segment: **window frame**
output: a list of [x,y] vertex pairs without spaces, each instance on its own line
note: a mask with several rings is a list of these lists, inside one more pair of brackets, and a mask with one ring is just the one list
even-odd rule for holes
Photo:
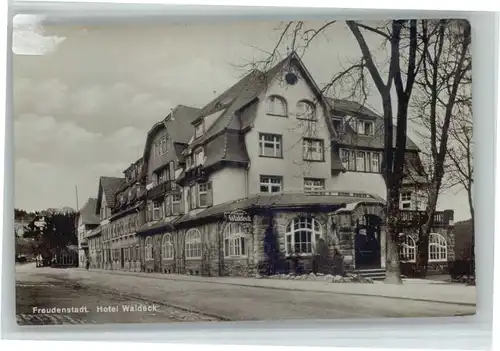
[[410,235],[404,233],[400,233],[400,236],[404,239],[400,241],[400,248],[399,253],[400,257],[400,261],[404,263],[414,263],[416,262],[417,252],[417,248],[415,239]]
[[[428,262],[448,262],[448,243],[446,238],[442,234],[438,233],[430,233],[429,235],[428,252],[429,256],[428,257]],[[440,257],[437,258],[432,258],[433,251],[432,247],[436,247],[436,251],[434,253]],[[432,239],[434,238],[438,238],[434,241]]]
[[[202,259],[202,246],[201,231],[196,228],[192,228],[187,231],[185,235],[184,249],[185,259]],[[194,252],[197,255],[193,255]]]
[[[304,178],[304,183],[303,185],[305,194],[306,193],[317,193],[325,190],[325,179],[323,178]],[[308,182],[321,182],[323,186],[319,187],[313,184],[308,191],[308,186],[305,184]]]
[[[181,194],[172,194],[171,197],[171,207],[172,205],[171,211],[172,215],[180,214],[181,210]],[[175,206],[178,205],[178,209],[179,210],[175,211]],[[178,200],[174,200],[177,196]]]
[[[259,157],[278,158],[283,158],[283,138],[281,134],[265,133],[259,133]],[[268,144],[272,144],[273,155],[266,155],[265,152],[266,148],[265,146],[266,142]],[[266,140],[265,141],[266,137],[270,137],[274,140]]]
[[147,237],[145,240],[145,261],[152,261],[153,259],[153,242],[152,237]]
[[174,248],[172,236],[171,234],[167,233],[162,236],[161,249],[161,256],[162,260],[173,260],[174,258]]
[[[293,255],[297,255],[302,257],[313,256],[316,252],[316,244],[319,239],[323,237],[323,228],[320,222],[312,216],[297,216],[290,221],[285,228],[285,255],[288,257]],[[299,234],[300,239],[298,245],[302,246],[304,244],[311,249],[310,252],[300,250],[296,253],[297,241],[295,235],[300,232],[305,232],[310,234],[310,241],[302,241],[301,234]],[[308,223],[310,220],[311,228],[308,228]]]
[[[303,138],[303,161],[312,162],[325,162],[325,148],[324,141],[323,139],[311,138]],[[313,150],[312,152],[314,143],[319,143],[319,146],[321,149],[320,159],[314,159],[313,156],[314,155]],[[306,156],[310,154],[310,159]]]
[[303,99],[298,101],[296,107],[298,111],[299,109],[299,105],[304,105],[309,106],[312,110],[310,116],[313,116],[311,117],[305,117],[306,113],[297,112],[296,117],[298,119],[310,121],[316,121],[318,120],[317,115],[317,109],[315,104],[311,101],[306,99]]
[[[259,188],[261,193],[277,194],[283,192],[283,177],[281,176],[267,175],[260,175],[259,181],[260,188]],[[273,187],[277,186],[277,183],[273,183],[271,179],[279,180],[279,191],[271,191]],[[268,187],[268,191],[262,191],[262,189],[263,185]],[[269,179],[269,182],[264,182],[263,179]]]
[[240,223],[227,223],[223,233],[223,250],[224,258],[240,258],[248,256],[248,237],[242,224]]
[[[409,190],[405,190],[400,192],[400,208],[403,210],[412,210],[413,208],[413,191]],[[409,196],[409,200],[406,196],[404,195],[408,195]]]
[[[202,119],[202,120],[194,125],[194,134],[196,140],[205,134],[205,126],[204,119]],[[201,129],[197,129],[200,128],[201,126]]]
[[204,148],[202,147],[200,147],[196,149],[193,154],[194,163],[195,167],[198,166],[203,165],[204,163],[205,156],[204,153]]
[[[157,201],[153,201],[152,204],[152,219],[153,221],[157,221],[161,219],[162,217],[162,212],[163,202]],[[156,219],[155,216],[156,211],[158,211],[158,216]]]
[[[266,114],[272,116],[284,117],[288,117],[288,104],[285,98],[279,95],[270,95],[266,100]],[[275,101],[274,103],[275,100],[280,101],[283,110],[282,112],[284,113],[275,112],[276,108],[274,107]],[[270,107],[273,106],[273,108]]]

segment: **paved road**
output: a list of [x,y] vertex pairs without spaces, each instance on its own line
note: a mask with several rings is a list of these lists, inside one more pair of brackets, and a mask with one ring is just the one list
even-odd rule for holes
[[[52,274],[46,274],[31,270],[29,266],[23,266],[17,273],[16,291],[17,303],[17,321],[19,325],[84,324],[121,323],[154,323],[200,321],[213,321],[218,319],[213,317],[187,311],[163,304],[156,303],[140,298],[132,298],[128,296],[104,291],[97,286],[87,285],[81,285],[74,281],[60,279],[58,275],[63,271],[55,268]],[[134,306],[136,310],[145,309],[147,311],[130,311]],[[62,309],[59,311],[51,311],[54,307]],[[129,308],[128,312],[123,310]]]
[[[141,277],[71,269],[33,268],[25,266],[17,270],[18,285],[35,280],[52,283],[62,295],[65,287],[72,287],[74,294],[67,297],[66,303],[73,305],[85,304],[89,305],[104,304],[100,299],[115,301],[148,301],[152,303],[165,303],[178,313],[184,309],[190,310],[193,316],[191,320],[266,320],[344,318],[453,316],[475,313],[475,307],[458,305],[374,297],[315,292],[309,292],[239,286],[217,283],[166,280],[149,277]],[[166,312],[165,314],[145,317],[144,321],[163,322],[180,320]],[[113,321],[135,318],[128,316],[113,315]],[[49,299],[48,305],[60,304],[57,299]],[[47,304],[46,297],[39,294],[38,300]],[[105,318],[100,315],[96,317],[99,322]],[[28,305],[25,298],[22,306]]]

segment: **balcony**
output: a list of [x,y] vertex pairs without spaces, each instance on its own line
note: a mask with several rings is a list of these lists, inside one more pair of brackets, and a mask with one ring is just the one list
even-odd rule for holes
[[172,190],[175,189],[176,185],[173,181],[166,181],[161,183],[160,183],[155,186],[149,190],[147,192],[147,198],[149,199],[153,199],[159,197]]
[[[401,210],[400,215],[401,222],[407,225],[417,225],[422,223],[426,221],[427,215],[425,211],[421,211]],[[453,211],[436,211],[434,215],[434,225],[449,225],[453,223]]]

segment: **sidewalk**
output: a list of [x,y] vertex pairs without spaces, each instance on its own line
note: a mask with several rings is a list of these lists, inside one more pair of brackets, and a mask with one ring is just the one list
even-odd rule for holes
[[[152,273],[121,271],[116,271],[100,269],[90,269],[89,272],[96,272],[117,275],[123,275],[168,280],[197,282],[210,284],[214,283],[261,288],[316,292],[363,296],[373,296],[408,300],[433,302],[474,306],[476,305],[476,290],[474,286],[467,286],[456,284],[423,284],[420,282],[408,281],[402,285],[383,284],[335,283],[321,281],[293,280],[280,280],[263,278],[259,279],[248,277],[206,277],[172,274]],[[74,268],[78,270],[83,270],[83,268]]]

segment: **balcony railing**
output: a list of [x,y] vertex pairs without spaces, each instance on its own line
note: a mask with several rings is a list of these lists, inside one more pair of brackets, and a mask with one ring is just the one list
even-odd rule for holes
[[[424,211],[400,210],[401,221],[408,224],[413,223],[426,221],[427,217],[427,213]],[[441,225],[446,225],[450,224],[454,219],[445,212],[447,211],[439,211],[434,213],[434,224]]]
[[160,183],[155,186],[149,190],[147,192],[147,197],[151,199],[151,198],[155,198],[160,196],[171,190],[175,189],[176,185],[173,181],[167,181]]

